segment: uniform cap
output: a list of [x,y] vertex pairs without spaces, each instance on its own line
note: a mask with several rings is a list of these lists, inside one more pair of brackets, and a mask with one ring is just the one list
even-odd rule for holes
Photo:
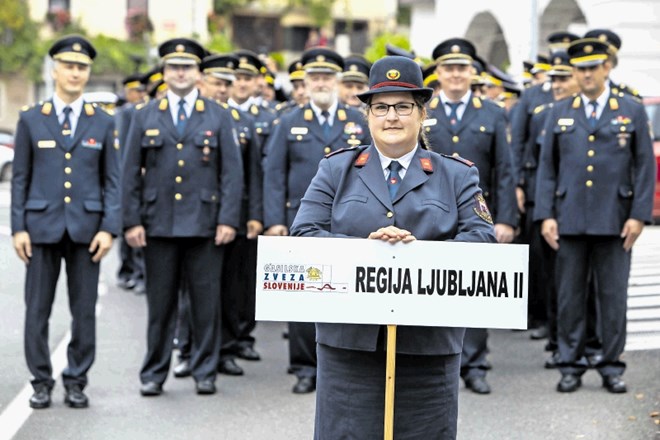
[[72,34],[63,37],[55,42],[51,47],[48,52],[52,59],[62,61],[86,65],[92,64],[93,60],[96,56],[96,50],[87,39],[80,35]]
[[296,59],[288,66],[289,81],[304,80],[305,73],[303,69],[303,65],[300,59]]
[[614,55],[620,50],[622,43],[621,38],[614,32],[610,30],[606,29],[594,29],[587,32],[584,36],[584,38],[595,38],[609,45],[610,53]]
[[578,67],[589,67],[601,64],[607,60],[608,56],[609,45],[601,40],[594,38],[584,38],[571,43],[567,49],[569,58],[571,65]]
[[436,71],[436,65],[433,61],[424,67],[422,72],[423,76],[423,85],[426,87],[434,88],[438,85],[439,81]]
[[547,56],[539,54],[536,61],[532,67],[530,71],[533,75],[534,74],[542,72],[547,72],[551,68],[550,64],[549,59]]
[[342,72],[344,68],[344,60],[339,54],[334,51],[324,47],[315,47],[307,50],[302,54],[301,61],[303,65],[303,68],[306,73],[335,73]]
[[355,54],[347,56],[344,60],[344,70],[342,76],[342,81],[353,81],[368,84],[368,80],[371,63],[361,55]]
[[486,70],[485,72],[487,62],[477,55],[475,55],[472,61],[472,71],[473,69],[471,83],[473,85],[484,85],[486,82]]
[[125,77],[122,81],[124,88],[129,89],[135,89],[144,90],[146,85],[145,80],[146,75],[141,73],[134,73]]
[[460,38],[452,38],[442,42],[433,50],[432,57],[439,64],[459,64],[470,65],[475,57],[476,55],[476,50],[473,44],[468,40]]
[[231,54],[216,54],[207,56],[203,59],[200,67],[203,73],[231,82],[235,81],[235,77],[234,73],[239,64],[239,59],[235,56]]
[[233,53],[239,59],[239,63],[234,73],[237,73],[255,76],[265,73],[266,68],[259,57],[255,52],[248,50],[239,50]]
[[206,54],[206,50],[198,43],[192,39],[184,38],[175,38],[166,41],[161,44],[158,49],[159,55],[164,64],[171,64],[190,65],[199,64]]
[[386,43],[386,55],[389,56],[403,56],[411,59],[415,59],[415,55],[414,52],[410,51],[407,50],[389,43]]
[[496,67],[488,63],[485,77],[485,81],[487,85],[501,86],[504,87],[506,83],[515,84],[514,78]]
[[552,54],[552,60],[551,58],[552,65],[551,70],[547,71],[549,76],[571,76],[572,74],[573,68],[570,62],[568,52],[565,50],[558,50]]
[[580,38],[578,35],[565,31],[558,31],[552,33],[548,36],[546,40],[549,48],[551,52],[562,49],[565,50],[570,43]]
[[425,102],[429,100],[433,93],[432,89],[424,86],[421,67],[413,60],[407,57],[397,56],[386,56],[375,62],[371,68],[369,78],[369,90],[356,96],[363,102],[368,103],[373,95],[382,93],[403,92],[410,92],[417,95],[421,95]]

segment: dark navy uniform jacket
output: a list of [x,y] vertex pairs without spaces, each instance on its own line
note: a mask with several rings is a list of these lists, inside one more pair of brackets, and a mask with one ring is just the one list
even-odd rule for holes
[[461,120],[456,127],[452,127],[439,97],[433,98],[428,105],[428,116],[424,124],[430,147],[436,152],[452,156],[460,156],[474,163],[479,171],[481,188],[485,199],[493,214],[494,222],[507,224],[515,228],[519,222],[515,192],[515,182],[512,156],[506,134],[507,122],[504,109],[490,101],[472,96],[469,101]]
[[33,243],[50,244],[60,242],[66,230],[73,242],[82,244],[90,243],[97,231],[105,231],[115,235],[120,234],[119,145],[115,138],[113,117],[100,108],[88,103],[84,104],[73,138],[67,145],[62,135],[62,130],[51,100],[21,112],[15,138],[15,155],[13,161],[11,216],[12,232],[27,231]]
[[281,120],[276,124],[266,146],[266,156],[264,166],[264,224],[265,228],[275,225],[291,225],[299,207],[300,201],[317,170],[319,161],[327,154],[340,149],[370,142],[370,134],[363,114],[342,104],[338,104],[329,139],[324,139],[323,130],[310,105],[308,104],[293,110],[282,116]]
[[651,217],[656,167],[649,130],[648,120],[643,106],[630,97],[615,97],[610,95],[607,106],[603,110],[595,129],[591,129],[587,120],[582,99],[578,96],[555,103],[546,125],[539,169],[536,199],[535,220],[557,218],[560,235],[619,235],[626,220],[630,217],[650,224]]
[[[481,194],[477,169],[462,159],[448,157],[418,148],[402,181],[394,201],[390,199],[386,181],[377,151],[373,145],[334,154],[320,162],[318,171],[304,197],[300,209],[292,225],[291,234],[295,236],[330,237],[366,237],[377,229],[391,225],[408,230],[419,240],[481,242],[495,242],[493,227]],[[397,337],[397,352],[409,354],[427,354],[440,355],[461,353],[464,328],[444,328],[400,326]],[[317,342],[339,348],[374,351],[377,345],[379,325],[364,325],[317,323]]]
[[137,225],[144,225],[147,236],[162,237],[214,237],[217,225],[221,224],[238,228],[243,186],[243,167],[235,128],[229,111],[209,99],[198,97],[186,125],[183,136],[179,136],[171,116],[167,98],[151,101],[144,106],[136,108],[127,137],[127,147],[123,176],[122,201],[123,225],[125,230]]

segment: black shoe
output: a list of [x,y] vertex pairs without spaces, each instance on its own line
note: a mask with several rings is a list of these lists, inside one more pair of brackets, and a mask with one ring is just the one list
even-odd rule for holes
[[600,363],[603,361],[603,357],[602,353],[596,353],[588,355],[587,355],[586,359],[588,364],[590,368],[594,368]]
[[147,382],[142,384],[140,390],[140,394],[143,396],[158,396],[163,393],[162,385],[152,381],[153,382]]
[[216,392],[216,387],[213,381],[211,380],[203,380],[196,383],[196,390],[197,394],[202,395],[208,395],[215,394]]
[[45,385],[36,387],[33,394],[29,400],[29,406],[34,409],[41,409],[48,408],[51,403],[51,389]]
[[465,383],[466,387],[475,393],[480,394],[488,394],[491,392],[491,388],[485,379],[485,377],[474,377],[465,379]]
[[548,330],[547,326],[544,325],[533,330],[530,334],[530,339],[535,340],[540,340],[548,338],[549,333]]
[[189,360],[185,359],[183,359],[177,364],[173,370],[173,373],[174,377],[178,378],[182,378],[187,377],[191,375],[191,370],[189,362]]
[[609,393],[627,393],[627,387],[625,383],[619,375],[612,375],[603,377],[603,387],[605,387]]
[[71,385],[65,385],[65,392],[64,403],[72,408],[86,408],[89,406],[89,402],[88,398],[84,393],[81,385],[75,384]]
[[561,379],[557,386],[557,391],[565,393],[572,392],[576,391],[581,385],[581,380],[580,376],[573,374],[563,374]]
[[560,361],[559,357],[559,353],[556,351],[545,361],[544,368],[548,369],[552,369],[557,368]]
[[139,295],[147,293],[146,292],[146,286],[144,282],[142,281],[136,283],[134,289],[133,288],[134,293]]
[[297,382],[294,386],[292,390],[293,394],[304,394],[314,392],[316,389],[316,379],[312,377],[299,377]]
[[117,286],[125,290],[129,290],[133,289],[136,285],[136,281],[133,279],[124,279],[120,278],[117,282]]
[[240,376],[244,374],[243,369],[235,363],[234,359],[224,359],[219,362],[218,368],[218,372],[223,374],[235,376]]
[[248,346],[244,346],[239,349],[238,354],[237,354],[239,358],[246,360],[253,361],[259,361],[261,358],[258,352],[255,351],[252,347]]

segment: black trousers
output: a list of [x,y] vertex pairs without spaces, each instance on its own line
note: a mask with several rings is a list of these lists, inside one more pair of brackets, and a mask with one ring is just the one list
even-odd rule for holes
[[215,380],[220,344],[220,315],[219,311],[220,285],[220,273],[222,262],[223,248],[214,245],[213,238],[164,238],[148,237],[145,249],[146,275],[146,293],[148,309],[147,351],[139,377],[143,383],[153,381],[160,384],[164,383],[168,375],[173,347],[173,341],[181,276],[183,270],[190,299],[191,330],[193,343],[191,361],[192,376],[196,381]]
[[599,326],[602,343],[603,361],[596,366],[601,376],[622,374],[626,365],[619,359],[625,347],[626,333],[627,291],[631,260],[631,253],[623,250],[623,239],[615,236],[564,236],[560,240],[560,247],[557,254],[556,276],[558,291],[558,337],[560,360],[560,369],[562,373],[583,374],[587,365],[581,361],[585,354],[586,330],[588,322],[587,301],[589,290],[589,275],[593,277],[597,287],[594,291],[597,307],[596,313],[602,325]]
[[469,379],[477,377],[485,377],[489,368],[486,357],[489,352],[488,345],[488,329],[480,328],[466,328],[460,362],[460,376],[464,379]]
[[119,279],[126,280],[134,280],[137,282],[144,282],[145,265],[143,249],[130,247],[123,238],[119,238],[120,258],[120,267],[117,275]]
[[78,384],[84,387],[87,383],[87,373],[95,359],[95,308],[98,295],[99,264],[92,262],[88,244],[73,243],[66,233],[61,242],[54,244],[32,244],[32,257],[27,268],[25,288],[25,300],[26,306],[24,344],[27,366],[33,377],[31,382],[34,387],[45,385],[50,388],[54,386],[48,341],[49,329],[49,320],[63,258],[66,266],[69,306],[72,315],[71,338],[67,351],[68,364],[62,374],[64,385]]

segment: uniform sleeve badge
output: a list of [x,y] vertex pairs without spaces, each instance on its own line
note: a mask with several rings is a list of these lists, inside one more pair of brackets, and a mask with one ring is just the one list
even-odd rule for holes
[[492,216],[488,208],[485,200],[482,194],[483,193],[479,193],[474,196],[475,202],[473,209],[476,214],[482,219],[488,223],[493,224]]
[[369,157],[369,153],[368,152],[364,152],[359,155],[355,162],[355,166],[361,167],[365,165],[367,162]]

